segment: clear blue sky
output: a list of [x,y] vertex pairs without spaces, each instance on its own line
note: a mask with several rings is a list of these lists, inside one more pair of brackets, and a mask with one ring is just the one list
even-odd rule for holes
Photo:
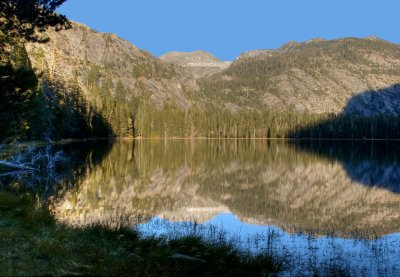
[[373,35],[396,43],[400,43],[400,0],[233,0],[68,0],[58,11],[66,15],[70,19],[83,23],[98,31],[115,33],[125,39],[157,56],[170,51],[192,51],[200,49],[210,52],[223,60],[232,60],[242,52],[254,49],[265,49],[276,48],[290,40],[303,41],[316,37],[330,39],[348,36],[363,37]]

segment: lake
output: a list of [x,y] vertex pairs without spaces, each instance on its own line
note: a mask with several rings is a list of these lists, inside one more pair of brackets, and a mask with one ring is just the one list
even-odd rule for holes
[[307,274],[306,268],[319,267],[326,270],[339,268],[358,275],[363,272],[369,275],[400,275],[400,155],[399,142],[371,141],[296,141],[252,140],[138,140],[110,142],[105,141],[78,143],[60,146],[70,157],[73,169],[50,188],[39,188],[43,199],[49,201],[51,210],[57,220],[72,226],[86,226],[97,222],[111,226],[126,221],[146,236],[156,235],[174,237],[189,234],[197,234],[212,240],[221,235],[236,242],[238,246],[247,251],[271,251],[288,258],[292,271],[286,274]]

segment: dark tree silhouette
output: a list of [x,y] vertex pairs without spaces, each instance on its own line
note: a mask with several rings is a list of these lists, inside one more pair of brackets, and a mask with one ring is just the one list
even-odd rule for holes
[[0,123],[0,141],[4,140],[8,138],[17,139],[24,137],[25,133],[29,131],[31,117],[34,112],[33,101],[35,97],[37,81],[24,46],[24,43],[28,41],[45,42],[46,38],[41,33],[51,27],[56,30],[71,27],[66,17],[55,12],[55,9],[67,0],[0,0],[0,118],[2,119]]
[[22,39],[39,41],[44,40],[38,33],[45,31],[47,27],[53,27],[58,30],[64,27],[70,27],[66,17],[55,12],[56,8],[63,4],[67,0],[2,0],[0,3],[0,38],[3,48],[7,43],[11,43],[17,39]]

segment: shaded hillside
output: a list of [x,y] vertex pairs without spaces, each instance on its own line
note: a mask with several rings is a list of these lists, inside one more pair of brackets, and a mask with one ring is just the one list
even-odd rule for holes
[[12,40],[5,51],[0,53],[0,115],[2,119],[0,125],[0,142],[33,139],[49,140],[67,138],[82,138],[106,136],[113,133],[108,123],[91,104],[84,100],[77,87],[72,83],[67,86],[65,82],[52,80],[52,90],[46,80],[40,80],[41,75],[33,70],[31,61],[25,47],[23,40]]
[[306,122],[301,126],[288,132],[288,137],[301,138],[320,138],[359,139],[400,139],[400,84],[394,84],[392,86],[378,90],[365,91],[350,98],[340,114],[333,114],[314,122]]
[[0,51],[0,116],[2,120],[0,122],[0,142],[7,139],[10,140],[26,136],[29,131],[26,127],[33,124],[31,118],[34,111],[30,111],[33,105],[30,105],[30,100],[36,96],[36,91],[37,79],[31,67],[25,50],[20,43],[16,43],[7,51]]

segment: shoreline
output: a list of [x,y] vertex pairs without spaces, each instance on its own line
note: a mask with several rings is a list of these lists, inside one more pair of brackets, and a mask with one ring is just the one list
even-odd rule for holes
[[215,137],[145,137],[106,137],[102,138],[96,138],[74,139],[65,139],[57,141],[52,141],[48,142],[44,141],[26,141],[3,144],[5,151],[14,148],[20,148],[33,146],[37,147],[51,145],[60,145],[84,142],[97,141],[174,141],[207,140],[224,141],[222,140],[231,141],[239,140],[244,141],[311,141],[339,141],[348,142],[352,141],[357,142],[399,142],[400,139],[378,139],[356,138],[288,138],[251,138],[233,137],[227,138]]

